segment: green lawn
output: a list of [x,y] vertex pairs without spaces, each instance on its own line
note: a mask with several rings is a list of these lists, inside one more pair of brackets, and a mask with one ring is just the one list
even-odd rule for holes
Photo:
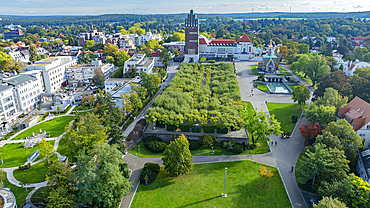
[[47,173],[48,169],[48,168],[44,166],[45,162],[43,161],[31,166],[31,168],[30,169],[24,170],[17,170],[19,169],[13,171],[14,176],[17,180],[22,182],[26,182],[29,184],[41,182],[45,181],[45,177]]
[[30,191],[31,191],[35,188],[28,188],[28,192],[25,192],[26,189],[24,188],[18,187],[14,185],[13,185],[8,181],[6,177],[5,178],[3,181],[5,185],[4,189],[5,188],[10,188],[10,190],[15,196],[18,207],[23,207],[24,204],[25,206],[25,200]]
[[55,118],[51,121],[47,121],[32,127],[23,132],[14,138],[13,139],[13,140],[17,140],[24,139],[28,136],[32,136],[32,133],[39,133],[41,128],[42,131],[46,130],[47,133],[52,137],[56,137],[60,136],[64,131],[65,133],[65,126],[76,117],[72,116],[63,116],[61,117]]
[[281,121],[281,127],[282,131],[287,132],[292,132],[295,126],[295,125],[292,121],[291,117],[294,113],[295,114],[299,116],[304,108],[304,105],[302,105],[302,110],[299,109],[299,105],[295,103],[274,103],[268,102],[266,104],[270,113],[271,114],[275,115],[275,117],[280,123]]
[[248,111],[253,110],[254,110],[254,108],[251,102],[247,101],[242,101],[242,103],[247,105],[247,107]]
[[270,151],[269,147],[266,141],[260,141],[256,143],[256,148],[252,150],[248,150],[244,151],[241,155],[259,154],[262,154],[270,152]]
[[[20,165],[24,165],[24,164],[27,160],[27,159],[35,150],[39,150],[41,146],[32,147],[34,148],[25,149],[22,147],[22,143],[17,143],[13,144],[6,144],[6,145],[2,147],[3,151],[3,160],[6,164],[0,165],[0,168],[4,168],[15,167]],[[54,141],[49,141],[50,144],[54,145]],[[37,159],[37,160],[41,158],[40,155]]]
[[307,75],[305,79],[304,77],[304,73],[300,71],[294,71],[294,75],[295,74],[305,81],[305,82],[311,86],[313,85],[311,84],[313,84],[311,79],[310,79]]
[[75,107],[74,110],[77,111],[87,110],[92,109],[90,106],[81,106],[79,105]]
[[264,84],[256,84],[257,88],[263,91],[268,92],[269,92],[269,91],[266,85]]
[[257,66],[258,65],[252,65],[250,66],[252,70],[252,74],[253,73],[257,74],[258,73]]
[[300,85],[288,85],[294,92],[294,89],[298,86]]
[[[163,171],[163,166],[161,171],[154,182],[148,186],[140,184],[131,206],[132,208],[153,207],[233,207],[237,208],[242,207],[291,207],[290,203],[282,182],[279,176],[277,169],[269,167],[275,175],[266,181],[266,186],[263,186],[264,180],[259,173],[259,167],[264,165],[249,161],[238,161],[234,162],[227,162],[195,165],[194,170],[186,175],[177,177],[172,177]],[[225,171],[225,167],[227,167],[227,190],[226,188],[227,197],[222,197]]]
[[63,156],[67,155],[66,154],[66,150],[67,152],[68,146],[66,144],[67,139],[65,138],[63,138],[59,141],[59,145],[57,151],[58,152]]
[[282,72],[284,74],[278,74],[278,76],[290,76],[291,74],[286,70],[282,67],[279,67],[279,68]]

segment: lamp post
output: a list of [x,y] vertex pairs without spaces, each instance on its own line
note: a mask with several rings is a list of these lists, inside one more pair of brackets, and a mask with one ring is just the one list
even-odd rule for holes
[[225,167],[225,174],[224,187],[224,193],[222,193],[222,197],[227,197],[226,190],[226,186],[227,172],[227,167]]
[[139,156],[140,158],[140,144],[138,144]]

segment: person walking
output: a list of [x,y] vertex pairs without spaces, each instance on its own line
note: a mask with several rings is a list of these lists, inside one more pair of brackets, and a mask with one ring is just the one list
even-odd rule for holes
[[277,146],[277,141],[275,141],[275,146]]
[[294,169],[293,165],[291,168],[291,171],[292,173]]

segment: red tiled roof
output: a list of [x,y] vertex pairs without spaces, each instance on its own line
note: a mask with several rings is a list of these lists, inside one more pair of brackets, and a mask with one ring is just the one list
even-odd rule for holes
[[369,123],[370,119],[370,104],[360,98],[356,96],[353,100],[344,107],[343,108],[339,108],[339,116],[340,118],[344,118],[345,116],[349,117],[353,120],[352,124],[355,131],[356,131],[362,128],[365,124]]
[[199,44],[208,44],[206,40],[202,38],[199,39]]
[[215,39],[210,42],[212,43],[222,43],[226,44],[227,43],[232,44],[236,43],[232,40],[230,39]]
[[211,43],[213,42],[209,43],[209,46],[218,46],[233,47],[237,45],[234,43]]
[[247,35],[245,34],[239,38],[237,42],[237,43],[242,42],[251,42]]
[[159,57],[161,52],[161,50],[157,50],[156,52],[152,53],[151,57]]

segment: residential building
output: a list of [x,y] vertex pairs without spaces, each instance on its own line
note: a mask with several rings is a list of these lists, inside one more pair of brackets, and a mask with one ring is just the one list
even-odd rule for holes
[[186,42],[169,42],[171,43],[166,43],[162,44],[162,46],[167,47],[171,52],[175,50],[179,50],[177,51],[182,52],[184,51],[185,43]]
[[13,87],[13,94],[15,102],[17,109],[21,110],[25,114],[27,114],[31,112],[37,107],[40,101],[40,97],[39,96],[42,92],[42,85],[41,80],[34,76],[27,74],[19,74],[6,78],[2,78],[2,82],[8,85]]
[[8,40],[10,39],[23,37],[23,34],[22,29],[18,28],[19,29],[11,29],[10,31],[6,32],[4,32],[4,39]]
[[22,112],[17,110],[15,99],[13,93],[13,88],[12,86],[2,85],[0,83],[0,133],[4,132],[10,128],[18,119],[18,117]]
[[19,51],[15,51],[9,52],[9,54],[12,58],[14,61],[19,62],[27,63],[29,62],[30,54],[28,50],[17,50]]
[[133,79],[129,78],[108,78],[105,82],[105,91],[109,92],[113,92],[118,90],[126,84],[130,82]]
[[98,43],[105,44],[106,42],[106,38],[104,34],[104,32],[98,32],[97,30],[94,30],[83,33],[81,33],[79,34],[78,45],[80,46],[84,46],[86,42],[86,41],[90,40],[94,40],[96,42],[100,42]]
[[45,90],[45,91],[49,93],[54,93],[59,91],[61,87],[66,85],[67,78],[66,77],[66,69],[71,66],[73,66],[77,64],[77,60],[69,56],[59,56],[55,57],[49,57],[49,58],[38,61],[28,67],[23,71],[41,70],[42,72]]
[[357,135],[364,139],[364,149],[366,149],[370,148],[370,104],[360,98],[356,96],[355,98],[344,107],[339,109],[337,116],[341,119],[345,119],[351,124]]
[[136,49],[134,42],[134,40],[128,37],[123,36],[121,33],[117,33],[117,34],[112,35],[108,37],[106,42],[115,45],[119,47],[117,48],[124,49]]
[[150,32],[146,32],[146,34],[139,35],[136,39],[136,45],[139,46],[140,46],[153,39],[154,40],[160,41],[162,40],[162,36],[159,34],[153,34]]
[[335,67],[339,69],[342,65],[343,67],[343,72],[348,76],[353,76],[354,73],[357,69],[362,68],[366,68],[370,67],[370,62],[360,62],[359,60],[353,61],[343,61],[342,57],[344,57],[341,54],[333,53],[333,57],[337,60],[337,64]]
[[358,161],[356,169],[357,169],[357,172],[363,180],[369,183],[370,183],[370,149],[366,149],[366,150],[359,151],[359,154]]
[[73,85],[82,84],[89,84],[93,82],[93,79],[95,75],[95,70],[101,70],[107,80],[114,72],[115,72],[116,68],[113,64],[108,63],[106,64],[102,64],[101,60],[94,60],[96,61],[92,61],[90,65],[82,64],[71,66],[66,69],[66,75],[68,83],[69,84]]
[[160,53],[162,52],[159,48],[158,50],[152,53],[151,58],[153,58],[154,62],[154,67],[164,67],[164,65],[160,60]]
[[137,70],[137,74],[140,74],[141,72],[145,72],[149,74],[153,72],[154,63],[154,59],[152,58],[145,57],[145,54],[141,53],[140,54],[138,53],[133,56],[128,60],[124,63],[124,68],[123,73],[125,73],[131,69],[132,68],[136,68]]

